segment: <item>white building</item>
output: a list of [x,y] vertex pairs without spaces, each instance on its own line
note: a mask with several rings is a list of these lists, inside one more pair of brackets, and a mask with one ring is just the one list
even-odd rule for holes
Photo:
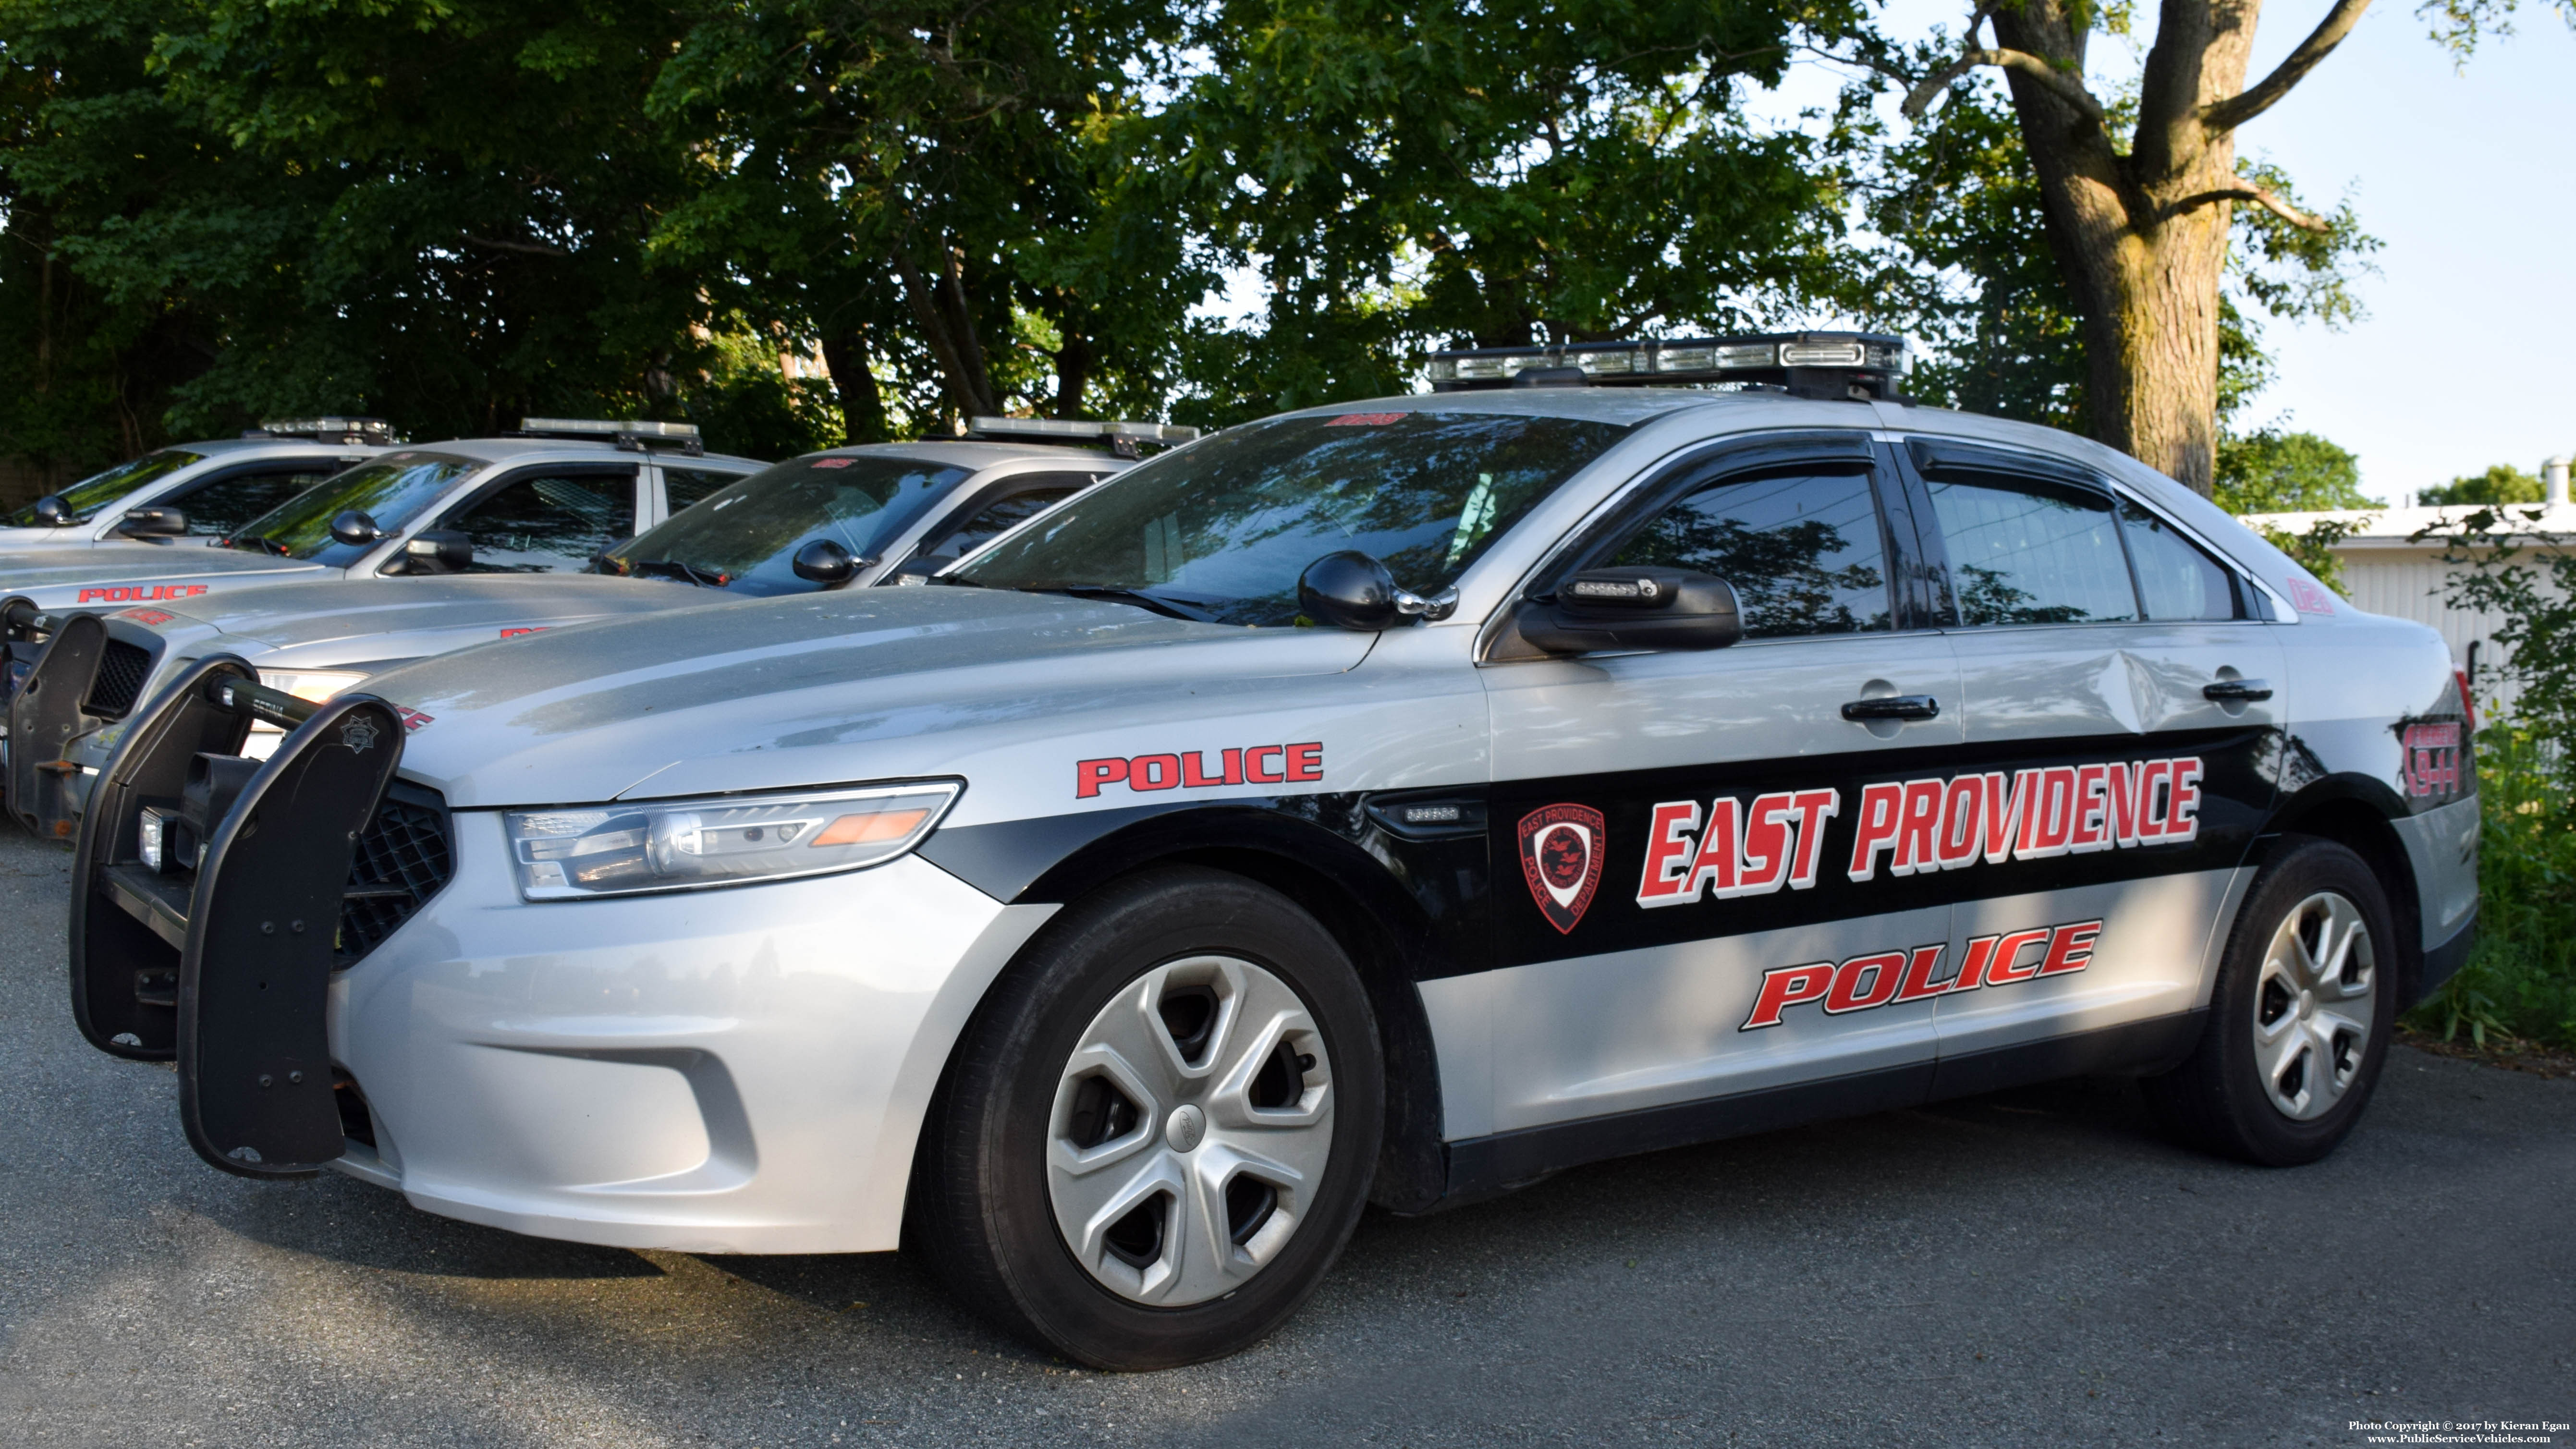
[[[2451,583],[2464,566],[2443,561],[2447,541],[2423,533],[2457,534],[2461,521],[2485,505],[2246,515],[2247,525],[2303,535],[2320,521],[2337,520],[2357,529],[2333,549],[2341,564],[2343,591],[2353,605],[2371,612],[2414,619],[2437,628],[2450,644],[2456,666],[2470,673],[2480,711],[2509,701],[2495,668],[2501,657],[2494,633],[2503,620],[2493,613],[2454,607],[2447,601]],[[2576,504],[2570,504],[2567,459],[2551,459],[2545,469],[2547,498],[2537,519],[2526,520],[2534,505],[2502,505],[2507,522],[2488,531],[2499,543],[2509,536],[2521,545],[2552,549],[2576,542]]]

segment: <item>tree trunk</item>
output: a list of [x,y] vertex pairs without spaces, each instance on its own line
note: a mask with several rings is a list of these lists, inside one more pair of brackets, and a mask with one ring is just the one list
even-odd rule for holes
[[[2220,296],[2232,207],[2209,196],[2237,183],[2232,129],[2208,124],[2208,107],[2241,92],[2258,6],[2251,0],[2166,0],[2142,83],[2139,123],[2128,155],[2115,150],[2098,114],[2089,116],[2063,88],[2019,69],[2006,69],[2016,115],[2045,200],[2050,245],[2083,319],[2089,371],[2087,404],[2096,437],[2207,495],[2214,485]],[[1992,21],[1999,44],[2080,79],[2089,19],[2069,0],[2029,0],[1996,10]]]
[[891,441],[893,433],[881,392],[871,370],[864,328],[824,337],[821,346],[844,417],[845,444],[853,445]]
[[929,275],[899,246],[894,259],[903,284],[905,301],[940,367],[944,387],[956,412],[968,417],[998,415],[1003,411],[987,370],[980,340],[976,335],[972,307],[953,250],[942,241],[937,243],[940,269],[935,277]]

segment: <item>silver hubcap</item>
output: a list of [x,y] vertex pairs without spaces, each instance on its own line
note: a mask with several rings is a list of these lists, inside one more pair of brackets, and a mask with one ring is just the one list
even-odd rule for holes
[[2350,900],[2336,892],[2320,892],[2304,900],[2284,918],[2266,949],[2255,995],[2252,1024],[2256,1063],[2273,1106],[2290,1119],[2310,1120],[2331,1110],[2358,1077],[2375,1016],[2375,954],[2362,914]]
[[1235,958],[1203,955],[1159,966],[1122,990],[1092,1021],[1066,1063],[1055,1098],[1047,1147],[1050,1204],[1063,1239],[1096,1280],[1129,1300],[1173,1308],[1233,1293],[1277,1256],[1311,1206],[1330,1154],[1333,1105],[1329,1062],[1312,1018],[1293,990],[1263,967]]

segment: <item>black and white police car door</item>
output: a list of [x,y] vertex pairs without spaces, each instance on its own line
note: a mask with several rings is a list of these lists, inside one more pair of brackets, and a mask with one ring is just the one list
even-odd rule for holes
[[[1930,772],[1859,806],[1868,864],[1883,872],[1921,866],[1917,821],[1926,821],[1958,903],[1951,954],[1959,969],[1937,1006],[1945,1088],[1973,1089],[1978,1054],[2048,1038],[2142,1026],[2193,1009],[2233,874],[2272,798],[2282,701],[2208,697],[2208,687],[2236,680],[2250,694],[2281,675],[2277,630],[2253,619],[2248,586],[2172,527],[2095,476],[2054,460],[1919,440],[1907,448],[1917,512],[1946,568],[1967,738],[1958,770]],[[1965,834],[1972,813],[1983,847],[1951,861],[1939,845]]]
[[[1731,648],[1495,663],[1485,666],[1494,753],[1495,970],[1422,987],[1434,1014],[1488,1022],[1491,1057],[1488,1131],[1507,1131],[1856,1073],[1920,1089],[1936,1049],[1931,1001],[1897,1001],[1914,948],[1946,944],[1951,934],[1947,901],[1903,882],[1858,887],[1845,876],[1852,811],[1864,779],[1946,767],[1961,741],[1955,670],[1943,635],[1915,625],[1898,579],[1909,563],[1911,524],[1890,528],[1873,451],[1857,436],[1837,448],[1722,456],[1664,480],[1641,518],[1585,549],[1572,566],[1666,565],[1728,579],[1743,609],[1747,637]],[[1846,719],[1846,702],[1897,697],[1939,704],[1926,718]],[[1467,1103],[1451,1103],[1453,1136],[1474,1130]]]

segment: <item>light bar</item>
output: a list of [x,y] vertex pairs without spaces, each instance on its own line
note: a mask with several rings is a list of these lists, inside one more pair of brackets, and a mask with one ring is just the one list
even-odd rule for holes
[[969,437],[1012,436],[1091,440],[1114,439],[1171,444],[1187,443],[1198,438],[1202,431],[1195,426],[1127,421],[1098,421],[980,416],[971,419]]
[[519,430],[525,434],[609,437],[665,438],[677,440],[697,440],[701,432],[694,424],[637,420],[615,421],[527,417],[522,420]]
[[265,419],[254,432],[271,436],[312,438],[317,441],[339,441],[353,443],[389,444],[393,441],[392,428],[386,418],[367,416],[324,416]]
[[[1434,352],[1427,366],[1435,392],[1519,385],[1636,385],[1729,382],[1780,386],[1799,396],[1838,399],[1858,397],[1897,400],[1897,381],[1905,369],[1907,344],[1895,336],[1840,332],[1806,332],[1738,337],[1571,344],[1553,347],[1463,349]],[[1523,380],[1522,373],[1544,372]]]

